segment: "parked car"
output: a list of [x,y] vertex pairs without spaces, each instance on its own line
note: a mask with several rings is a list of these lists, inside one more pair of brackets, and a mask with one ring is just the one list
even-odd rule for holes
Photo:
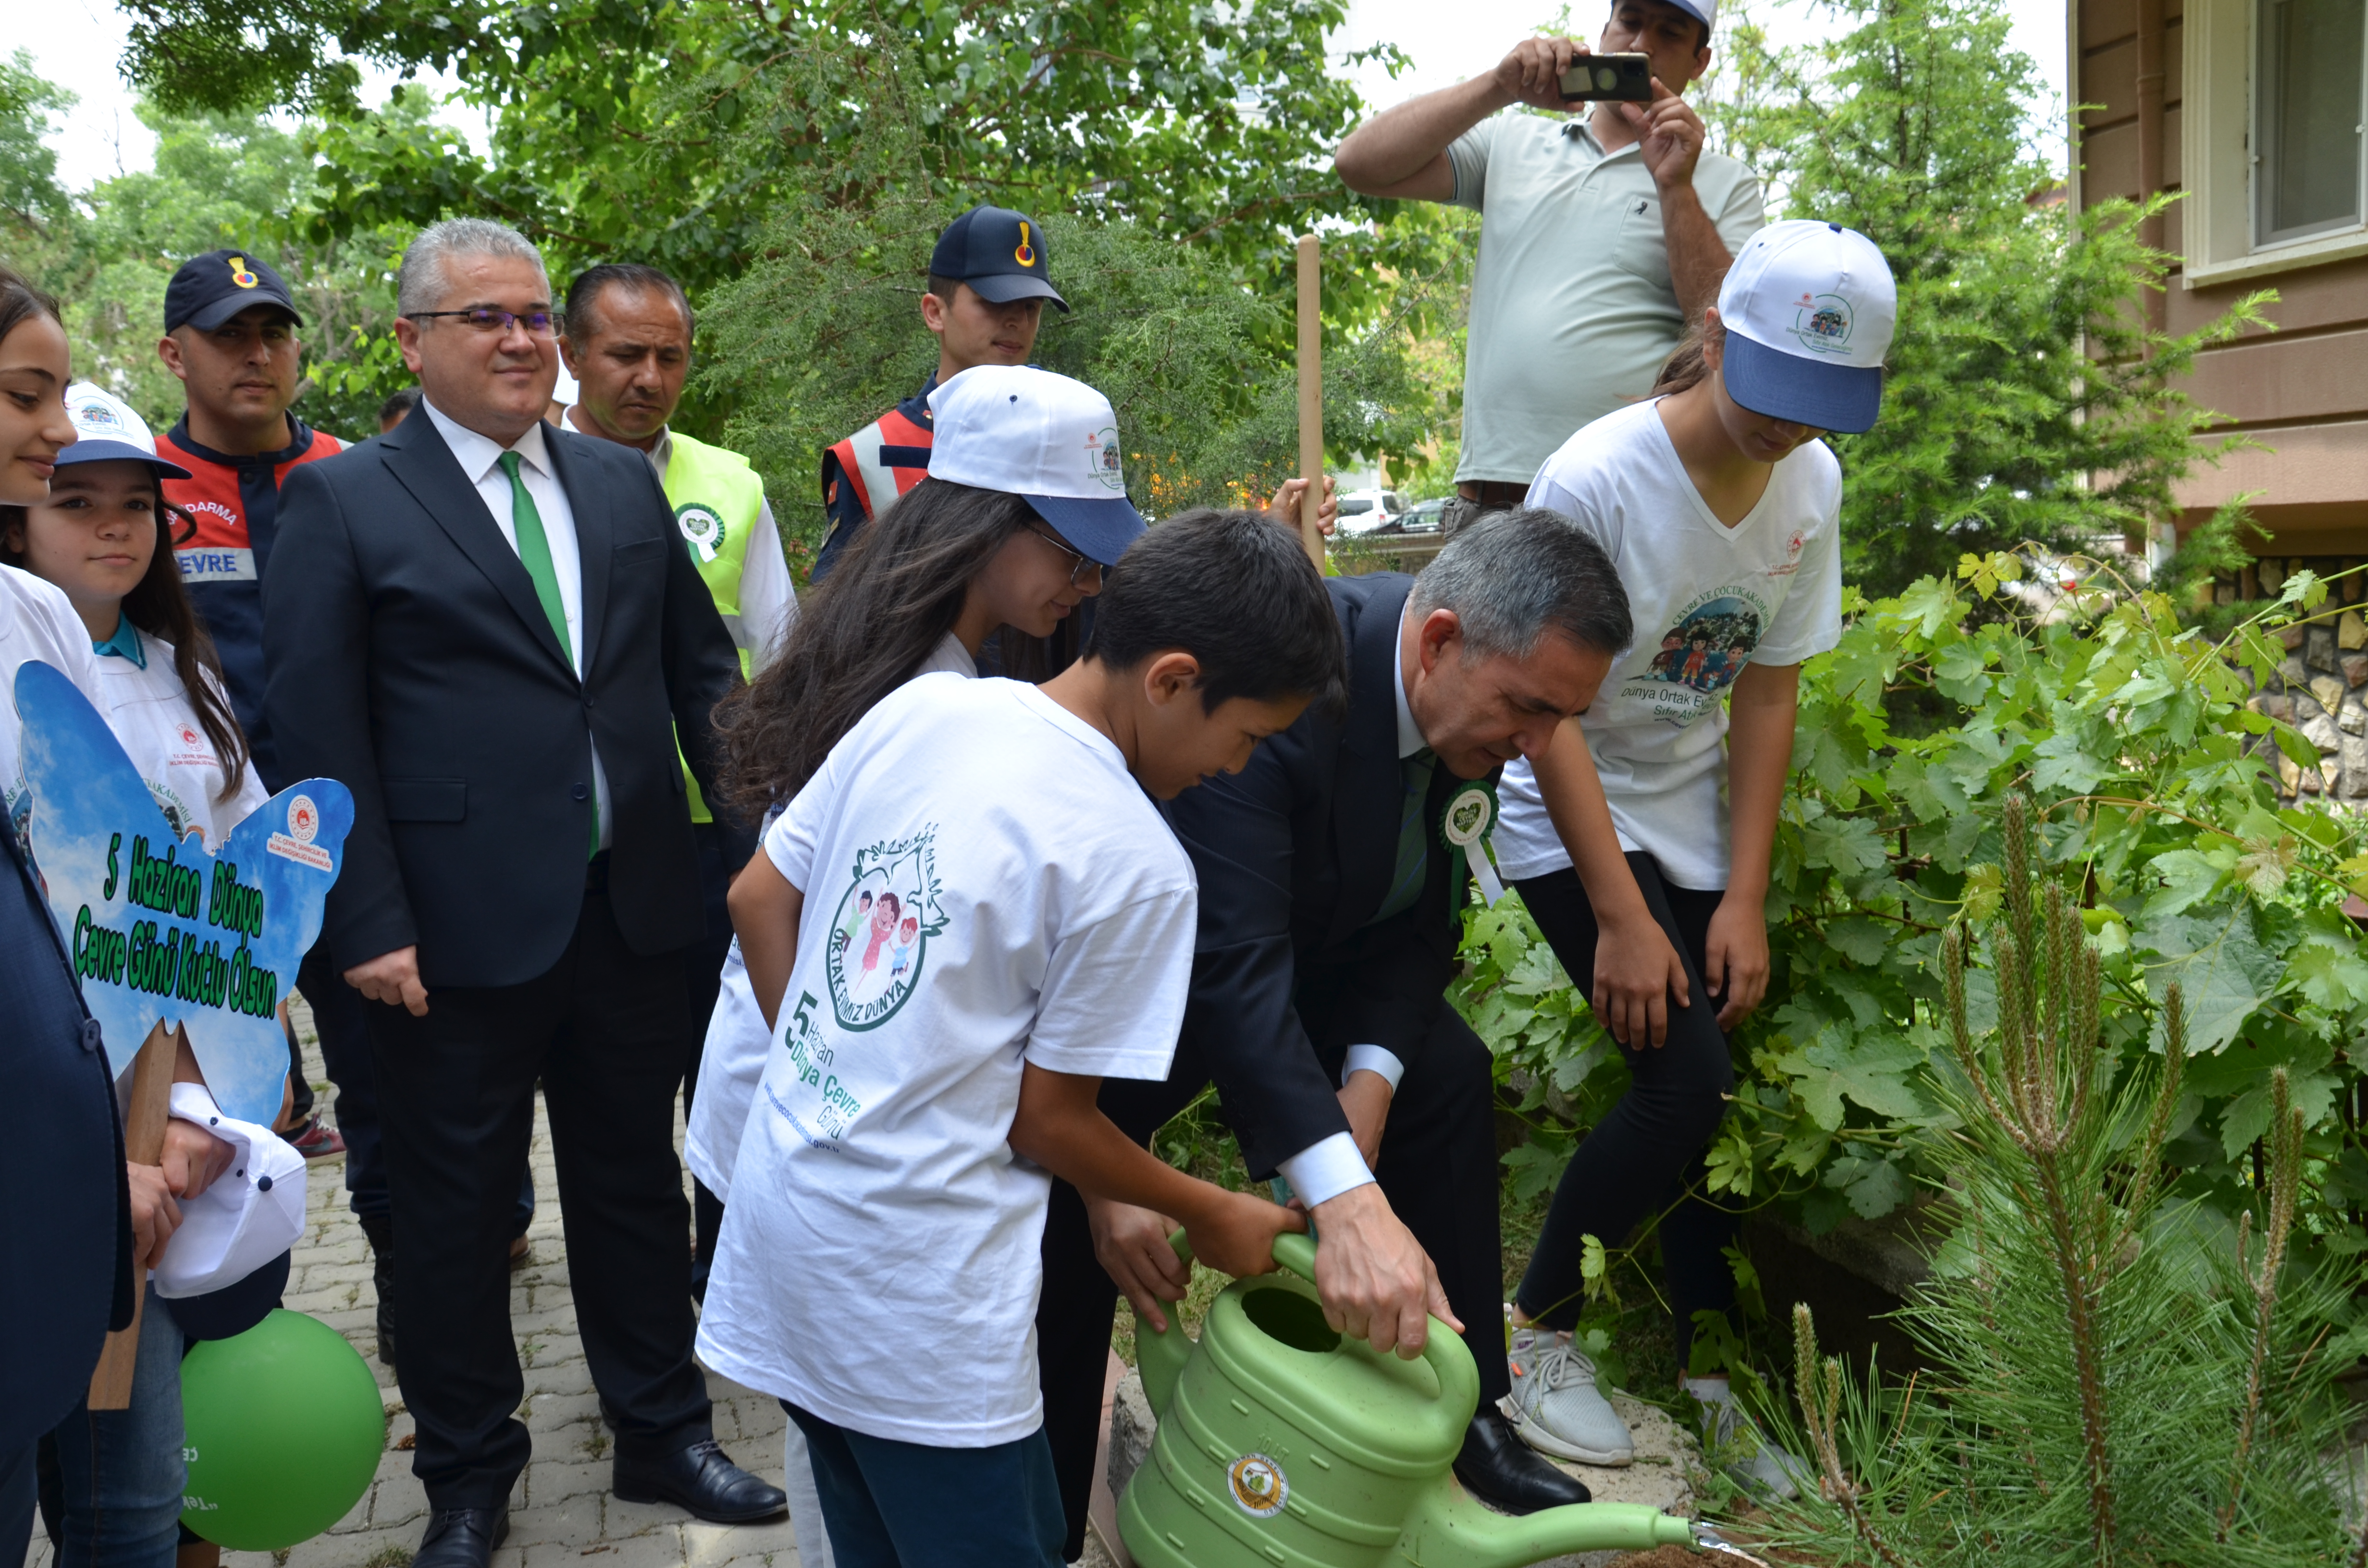
[[1354,536],[1374,532],[1397,520],[1406,510],[1406,503],[1396,492],[1384,490],[1366,490],[1348,493],[1339,497],[1338,528],[1342,533]]
[[1430,534],[1441,532],[1443,525],[1443,514],[1447,505],[1447,498],[1440,497],[1416,503],[1398,519],[1392,531],[1408,534]]

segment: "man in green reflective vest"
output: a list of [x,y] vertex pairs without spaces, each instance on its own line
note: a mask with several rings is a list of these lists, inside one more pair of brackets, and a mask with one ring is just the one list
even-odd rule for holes
[[[602,264],[577,275],[565,298],[561,357],[578,385],[577,402],[559,411],[554,421],[565,429],[643,450],[658,474],[680,531],[737,647],[744,675],[752,677],[780,646],[796,615],[796,601],[780,537],[758,477],[745,457],[668,429],[689,368],[695,318],[681,285],[662,270],[634,264]],[[727,864],[726,841],[687,769],[685,780],[700,849],[708,915],[706,943],[685,959],[691,992],[692,1047],[683,1090],[687,1114],[732,932],[724,897],[738,864]],[[697,1246],[694,1280],[702,1290],[723,1206],[701,1184],[695,1192]]]

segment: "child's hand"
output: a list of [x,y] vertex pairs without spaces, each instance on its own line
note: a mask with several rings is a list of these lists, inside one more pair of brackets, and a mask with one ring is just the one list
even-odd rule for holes
[[1137,1313],[1156,1331],[1164,1333],[1169,1324],[1158,1303],[1182,1301],[1190,1284],[1190,1264],[1176,1253],[1168,1239],[1177,1222],[1148,1209],[1087,1196],[1086,1202],[1097,1258]]
[[1196,1258],[1219,1271],[1237,1277],[1260,1275],[1275,1269],[1271,1245],[1276,1236],[1285,1233],[1304,1233],[1308,1226],[1304,1213],[1250,1195],[1213,1189],[1209,1202],[1199,1215],[1187,1220],[1187,1235]]

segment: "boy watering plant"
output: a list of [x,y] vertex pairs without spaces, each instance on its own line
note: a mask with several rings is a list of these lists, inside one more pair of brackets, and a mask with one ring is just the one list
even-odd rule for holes
[[[1342,690],[1343,646],[1327,593],[1292,534],[1260,515],[1195,513],[1171,521],[1131,546],[1107,588],[1085,657],[1042,687],[928,674],[888,694],[846,735],[774,827],[733,891],[732,908],[757,996],[775,998],[773,1047],[740,1150],[699,1346],[708,1367],[780,1398],[806,1436],[834,1552],[842,1568],[956,1562],[1047,1568],[1057,1562],[1065,1528],[1043,1426],[1032,1325],[1042,1274],[1039,1246],[1051,1176],[1180,1219],[1199,1256],[1231,1274],[1265,1272],[1274,1235],[1304,1224],[1292,1211],[1182,1176],[1123,1136],[1095,1105],[1103,1075],[1159,1078],[1167,1072],[1189,984],[1196,915],[1195,873],[1151,803],[1246,764],[1255,744]],[[1139,523],[1115,485],[1107,499],[1030,498],[1080,549]],[[836,941],[866,894],[916,924],[905,960],[860,968],[870,936]]]

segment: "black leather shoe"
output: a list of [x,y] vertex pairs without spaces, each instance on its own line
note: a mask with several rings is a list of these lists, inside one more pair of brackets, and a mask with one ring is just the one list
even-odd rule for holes
[[488,1568],[492,1552],[506,1539],[510,1525],[507,1507],[497,1509],[441,1509],[433,1513],[411,1568]]
[[1452,1471],[1467,1490],[1493,1508],[1513,1515],[1525,1515],[1551,1507],[1589,1502],[1591,1495],[1587,1486],[1522,1443],[1510,1424],[1496,1408],[1485,1407],[1474,1417]]
[[736,1467],[712,1437],[665,1455],[629,1457],[620,1447],[612,1471],[613,1492],[620,1500],[635,1503],[670,1502],[707,1522],[744,1523],[780,1517],[788,1510],[785,1492]]

